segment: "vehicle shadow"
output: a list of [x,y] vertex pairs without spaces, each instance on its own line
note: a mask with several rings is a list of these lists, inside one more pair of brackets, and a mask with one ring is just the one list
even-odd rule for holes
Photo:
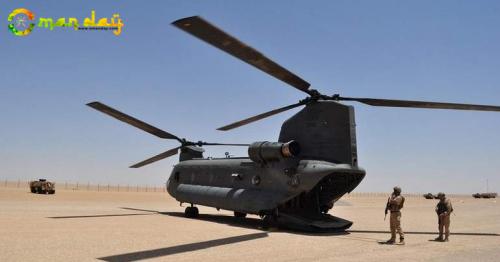
[[254,240],[267,237],[269,235],[266,233],[252,233],[254,234],[249,234],[218,239],[205,241],[162,248],[135,252],[127,253],[104,257],[98,258],[97,259],[105,261],[135,261],[144,259],[148,259],[167,256],[181,253],[195,251],[223,245],[233,244],[235,243]]

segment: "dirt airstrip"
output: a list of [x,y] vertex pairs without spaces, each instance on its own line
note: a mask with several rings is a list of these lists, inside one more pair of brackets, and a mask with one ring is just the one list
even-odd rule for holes
[[403,228],[406,232],[406,245],[382,245],[377,242],[388,239],[388,221],[384,221],[385,197],[369,196],[344,197],[331,212],[335,215],[355,222],[345,234],[308,234],[271,228],[267,230],[261,229],[258,216],[250,216],[242,220],[235,219],[230,212],[200,207],[201,216],[197,219],[187,219],[183,217],[183,208],[165,192],[102,192],[58,190],[55,195],[33,195],[23,188],[0,188],[0,261],[27,261],[34,260],[69,261],[95,260],[114,261],[132,261],[143,259],[178,261],[484,261],[500,261],[500,204],[497,199],[474,199],[470,197],[452,197],[455,213],[452,217],[452,233],[450,242],[445,243],[430,241],[436,237],[437,219],[434,212],[435,200],[426,200],[422,197],[407,198],[403,212]]

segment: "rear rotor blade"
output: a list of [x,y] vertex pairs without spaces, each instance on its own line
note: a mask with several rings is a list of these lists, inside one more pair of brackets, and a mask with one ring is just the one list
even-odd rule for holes
[[301,102],[283,107],[281,108],[275,109],[252,117],[239,121],[233,123],[219,128],[216,129],[222,131],[226,131],[248,124],[254,122],[267,117],[280,113],[294,108],[305,104],[306,102],[305,101],[301,101]]
[[138,168],[152,163],[166,158],[174,155],[178,153],[178,150],[181,146],[174,148],[157,155],[138,163],[131,166],[129,167],[132,168]]
[[296,75],[276,63],[265,56],[261,53],[232,36],[206,21],[202,18],[198,16],[193,16],[174,21],[172,24],[182,30],[192,35],[249,64],[296,88],[307,93],[310,84]]
[[182,143],[182,140],[176,136],[165,131],[157,128],[144,122],[126,114],[119,111],[106,105],[96,101],[97,102],[92,102],[87,104],[88,106],[93,108],[99,111],[115,118],[121,121],[129,124],[144,131],[154,135],[161,138],[168,139],[175,139]]
[[359,102],[373,106],[394,107],[424,108],[433,109],[441,109],[464,110],[491,111],[496,111],[500,112],[500,106],[470,104],[450,103],[436,102],[422,101],[400,100],[383,99],[363,98],[338,97],[338,100],[351,101],[355,101]]

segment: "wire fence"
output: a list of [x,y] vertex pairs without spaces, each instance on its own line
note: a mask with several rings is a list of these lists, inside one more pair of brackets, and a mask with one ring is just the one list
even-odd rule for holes
[[[57,190],[65,189],[63,190],[82,191],[109,192],[166,192],[165,186],[133,185],[107,184],[97,184],[74,182],[55,182],[56,191]],[[352,192],[343,196],[344,198],[357,197],[365,197],[369,198],[380,197],[388,197],[392,192]],[[16,180],[8,180],[6,179],[0,182],[0,187],[9,188],[24,188],[29,189],[29,185],[30,181]],[[407,198],[423,198],[423,193],[402,193]],[[470,197],[470,194],[446,194],[450,197]]]
[[[107,192],[166,192],[165,186],[134,185],[107,184],[97,184],[74,182],[55,182],[55,186],[56,190],[84,191]],[[30,181],[16,180],[18,181],[8,180],[6,179],[0,182],[0,187],[9,188],[26,188],[28,191],[30,186]]]
[[[348,198],[351,197],[366,197],[370,198],[371,197],[385,197],[385,198],[389,197],[392,193],[393,192],[351,192],[350,194],[346,194],[344,197]],[[402,195],[406,198],[423,198],[425,194],[421,193],[404,193],[403,191]],[[446,196],[455,198],[456,197],[472,197],[472,195],[470,194],[452,194],[454,193],[448,194],[447,192]],[[437,195],[437,193],[434,194]]]

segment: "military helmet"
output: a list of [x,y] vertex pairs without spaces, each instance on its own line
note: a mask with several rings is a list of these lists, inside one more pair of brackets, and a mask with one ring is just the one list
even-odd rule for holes
[[396,192],[402,193],[401,192],[401,188],[398,186],[396,186],[392,189]]
[[437,194],[438,198],[443,197],[445,197],[445,194],[442,192],[440,192]]

